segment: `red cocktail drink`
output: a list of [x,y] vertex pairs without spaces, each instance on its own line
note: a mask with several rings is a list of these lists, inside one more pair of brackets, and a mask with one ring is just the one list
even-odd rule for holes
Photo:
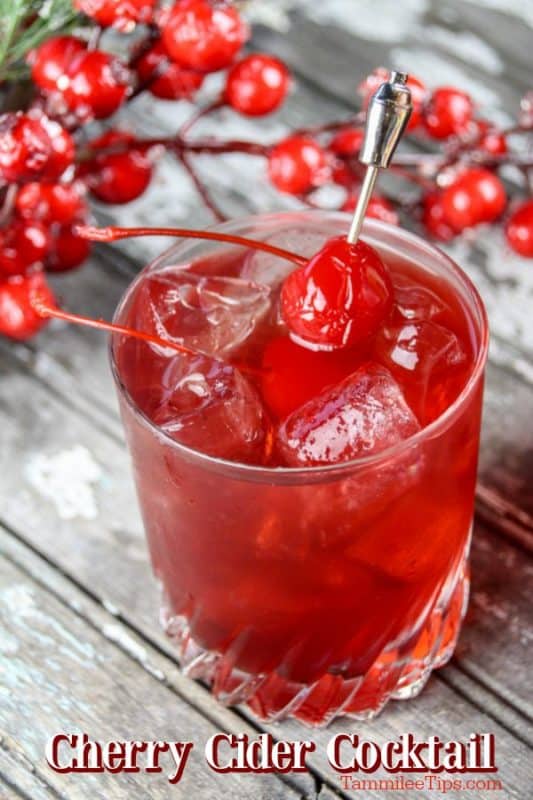
[[[183,670],[210,682],[217,697],[228,704],[245,701],[263,719],[293,716],[309,724],[324,724],[340,713],[365,718],[375,714],[390,697],[409,698],[420,690],[432,670],[451,656],[468,596],[467,559],[475,486],[487,329],[482,303],[471,283],[446,256],[409,233],[372,221],[365,226],[364,239],[378,250],[389,269],[394,287],[394,305],[378,332],[355,347],[318,353],[291,339],[279,312],[281,283],[295,265],[280,258],[239,247],[193,242],[177,244],[142,272],[127,293],[116,315],[116,321],[195,348],[199,355],[188,355],[120,335],[113,336],[112,359],[154,569],[164,588],[164,625],[179,645]],[[349,220],[342,214],[305,212],[252,218],[219,227],[310,256],[330,237],[346,232]]]

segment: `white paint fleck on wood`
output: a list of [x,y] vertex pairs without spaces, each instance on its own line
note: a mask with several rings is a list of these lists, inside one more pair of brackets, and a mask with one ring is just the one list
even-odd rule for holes
[[103,478],[103,471],[87,448],[81,445],[76,445],[71,448],[50,455],[39,452],[31,455],[25,469],[26,478],[33,488],[45,498],[53,502],[61,519],[69,520],[81,517],[88,520],[97,518],[98,510],[93,486]]

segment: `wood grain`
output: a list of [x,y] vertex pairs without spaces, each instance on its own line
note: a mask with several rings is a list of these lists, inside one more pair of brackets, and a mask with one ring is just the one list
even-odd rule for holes
[[[436,732],[443,738],[466,736],[472,731],[490,731],[496,735],[500,776],[505,785],[506,797],[521,799],[523,787],[527,785],[527,748],[495,721],[491,714],[490,695],[480,699],[481,710],[472,705],[469,700],[437,678],[430,685],[419,699],[410,703],[393,703],[383,716],[362,726],[342,720],[326,730],[313,732],[313,740],[318,744],[318,751],[308,762],[320,782],[339,792],[340,787],[339,778],[325,762],[325,747],[331,736],[340,731],[356,731],[377,741],[394,738],[403,731],[409,730],[422,738]],[[150,631],[139,634],[134,631],[118,608],[108,602],[105,608],[84,592],[70,579],[12,536],[5,535],[0,528],[0,551],[31,583],[45,589],[73,611],[82,620],[132,659],[154,679],[178,695],[192,707],[198,709],[219,729],[254,733],[248,724],[235,714],[220,707],[201,686],[183,677],[172,660],[172,651]],[[269,727],[275,738],[301,738],[302,728],[292,722]],[[421,800],[429,800],[433,795],[420,793]],[[340,792],[345,797],[360,796],[349,792]],[[313,789],[307,786],[305,794],[313,795]]]
[[[108,800],[116,798],[211,798],[227,792],[240,800],[253,796],[261,799],[298,798],[298,794],[274,775],[219,775],[206,768],[203,758],[203,745],[217,729],[174,692],[112,643],[113,637],[128,643],[127,633],[116,626],[107,628],[107,638],[99,633],[16,567],[5,560],[0,565],[0,620],[3,646],[0,661],[3,674],[3,700],[0,710],[3,746],[17,761],[40,766],[47,784],[61,795],[85,800],[88,796]],[[193,741],[195,746],[180,784],[172,787],[165,778],[166,770],[160,775],[144,773],[58,774],[44,766],[43,755],[46,741],[57,732],[81,732],[99,741],[128,740]]]
[[[54,323],[30,345],[0,344],[0,519],[6,528],[0,530],[0,589],[12,605],[0,604],[0,657],[17,687],[10,695],[1,682],[0,797],[34,799],[206,797],[331,799],[346,796],[321,751],[310,760],[311,774],[280,780],[274,776],[218,779],[196,760],[183,783],[171,792],[165,782],[142,776],[57,776],[43,764],[44,739],[62,725],[87,726],[105,736],[191,738],[200,744],[212,730],[250,731],[261,729],[240,710],[223,710],[202,686],[180,676],[171,647],[156,624],[158,599],[150,570],[107,362],[107,340],[101,334]],[[455,242],[448,250],[476,281],[490,312],[493,342],[488,373],[478,499],[478,520],[473,543],[473,592],[469,613],[453,664],[436,674],[416,702],[391,704],[384,715],[360,728],[362,734],[380,741],[405,731],[454,739],[476,730],[496,733],[497,757],[506,798],[523,800],[531,794],[532,774],[527,746],[533,742],[531,655],[533,496],[531,492],[533,381],[532,271],[529,263],[509,254],[498,230],[481,230],[473,240]],[[283,56],[296,72],[300,82],[284,111],[261,121],[245,120],[227,111],[198,127],[199,133],[273,141],[290,129],[347,114],[354,108],[357,80],[379,63],[413,70],[431,83],[456,82],[472,91],[484,114],[500,121],[510,117],[531,80],[531,30],[516,17],[460,0],[396,3],[380,0],[355,10],[348,0],[318,4],[311,0],[284,1],[293,23],[284,37],[260,27],[253,44]],[[165,245],[161,240],[128,241],[117,248],[97,248],[87,268],[55,282],[68,308],[108,319],[132,275]],[[173,160],[164,156],[150,192],[124,208],[99,207],[98,219],[126,224],[181,224],[202,227],[211,221],[187,177]],[[266,180],[263,159],[228,155],[221,158],[198,157],[195,163],[229,216],[297,206],[295,199],[277,194]],[[171,134],[190,112],[190,106],[138,98],[118,119],[146,136]],[[43,469],[60,469],[68,485],[65,464],[83,464],[83,474],[60,493],[38,478]],[[360,726],[343,721],[312,736],[321,749],[335,730],[358,730]],[[272,729],[277,736],[301,738],[302,729],[291,722]]]

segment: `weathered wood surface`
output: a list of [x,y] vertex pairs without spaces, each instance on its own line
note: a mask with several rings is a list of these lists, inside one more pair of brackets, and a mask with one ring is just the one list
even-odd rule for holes
[[[0,545],[7,561],[0,569],[3,588],[21,587],[33,600],[41,628],[24,627],[24,609],[3,619],[21,642],[16,657],[22,681],[38,673],[16,708],[0,701],[0,797],[167,797],[168,785],[139,775],[134,787],[121,776],[64,781],[45,767],[43,759],[44,741],[63,725],[81,728],[85,721],[101,739],[110,731],[123,730],[124,738],[159,737],[184,738],[187,729],[200,748],[209,730],[253,730],[243,711],[223,710],[202,687],[179,676],[170,646],[157,625],[157,594],[152,580],[108,368],[105,338],[97,333],[54,324],[31,345],[0,345]],[[378,741],[407,730],[423,737],[435,732],[448,739],[484,730],[495,732],[505,798],[530,798],[533,777],[526,746],[532,743],[531,613],[532,593],[533,496],[531,491],[533,383],[533,326],[530,317],[533,271],[530,264],[505,252],[498,232],[481,232],[476,242],[455,244],[450,251],[475,279],[488,306],[494,338],[488,375],[476,529],[473,547],[473,594],[467,621],[454,662],[434,677],[417,701],[395,704],[363,731]],[[226,113],[198,130],[270,141],[286,129],[345,114],[352,106],[356,81],[378,63],[413,69],[433,83],[455,82],[470,88],[488,113],[501,120],[513,110],[530,80],[532,29],[515,16],[457,0],[360,3],[343,0],[317,4],[311,0],[255,2],[263,17],[275,9],[288,8],[292,24],[283,36],[261,27],[255,44],[284,56],[302,80],[284,112],[258,124]],[[140,241],[97,251],[89,267],[56,283],[69,308],[108,317],[135,270],[163,247],[159,240]],[[173,797],[316,797],[325,800],[344,793],[321,753],[310,759],[311,774],[283,782],[273,776],[244,783],[226,776],[218,781],[199,762]],[[180,168],[166,158],[152,189],[142,199],[121,209],[100,209],[100,218],[135,223],[206,225],[209,218]],[[261,160],[235,157],[197,160],[216,198],[230,216],[296,205],[267,186]],[[123,117],[145,134],[172,132],[188,114],[187,106],[140,100]],[[77,646],[61,649],[66,634],[91,647],[98,658],[85,686],[86,665],[71,660]],[[288,723],[272,729],[278,737],[301,737],[301,727]],[[313,734],[321,749],[332,731]],[[46,658],[55,663],[58,674],[45,670]],[[357,729],[352,723],[339,723],[333,730]],[[57,482],[42,479],[43,471],[51,472]],[[62,685],[68,702],[59,702]],[[3,653],[10,667],[13,654]]]
[[[30,577],[5,559],[0,566],[0,621],[3,645],[0,660],[3,677],[2,692],[2,749],[16,759],[41,766],[39,777],[60,794],[84,800],[88,797],[107,799],[117,797],[162,798],[216,797],[226,792],[238,800],[255,797],[261,800],[298,797],[297,791],[279,779],[264,775],[248,775],[245,780],[219,775],[203,767],[203,745],[219,728],[195,711],[172,687],[172,673],[177,670],[168,659],[163,659],[154,650],[149,655],[142,646],[130,638],[126,629],[115,621],[108,621],[99,632],[74,610],[75,591],[69,590],[69,607],[38,584],[39,574]],[[43,766],[43,743],[59,731],[98,731],[99,741],[126,740],[133,737],[148,740],[194,742],[194,748],[180,784],[173,786],[165,779],[171,764],[165,759],[163,772],[156,776],[145,773],[114,775],[110,773],[63,775]],[[162,661],[168,673],[161,669]]]

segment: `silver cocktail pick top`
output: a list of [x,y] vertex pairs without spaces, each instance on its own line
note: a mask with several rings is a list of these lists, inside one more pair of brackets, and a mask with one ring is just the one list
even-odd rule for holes
[[348,243],[355,243],[358,239],[379,169],[388,167],[395,150],[408,122],[412,111],[411,94],[406,84],[409,75],[393,71],[388,81],[382,84],[372,97],[368,106],[364,141],[358,158],[367,168],[350,229],[347,237]]

